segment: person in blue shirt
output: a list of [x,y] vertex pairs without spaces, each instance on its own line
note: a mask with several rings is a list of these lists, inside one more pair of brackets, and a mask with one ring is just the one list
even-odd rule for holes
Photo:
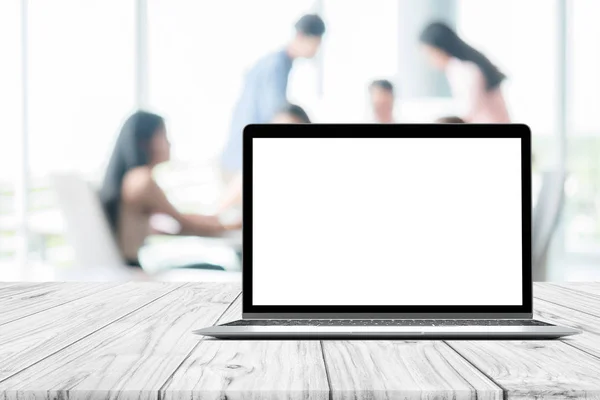
[[[223,199],[221,201],[217,213],[222,216],[232,216],[233,221],[239,221],[241,217],[236,209],[242,205],[242,191],[243,187],[242,172],[240,171],[232,177],[224,193]],[[269,122],[275,124],[310,124],[311,120],[303,108],[295,104],[287,104],[275,113],[275,117]],[[221,219],[223,224],[228,225],[230,221]]]
[[229,182],[242,168],[242,136],[244,127],[249,124],[258,123],[269,123],[277,113],[287,102],[287,94],[288,78],[295,58],[313,58],[320,47],[322,37],[325,32],[325,24],[319,16],[314,14],[309,14],[301,17],[295,25],[296,34],[284,49],[261,58],[251,69],[246,76],[243,90],[235,108],[233,114],[228,141],[222,155],[221,164],[224,180]]

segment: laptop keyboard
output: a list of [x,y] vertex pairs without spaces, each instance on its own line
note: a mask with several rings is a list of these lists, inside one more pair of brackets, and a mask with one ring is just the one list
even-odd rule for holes
[[369,319],[364,320],[334,319],[312,319],[308,320],[238,320],[221,326],[552,326],[552,324],[545,323],[540,321],[528,319],[446,319],[442,320],[436,319]]

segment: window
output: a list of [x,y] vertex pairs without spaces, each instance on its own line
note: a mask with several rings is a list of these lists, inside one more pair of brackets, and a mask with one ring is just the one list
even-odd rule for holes
[[60,264],[70,259],[71,254],[63,236],[61,218],[48,179],[51,174],[58,171],[68,171],[80,174],[82,178],[98,183],[101,179],[121,123],[134,108],[135,70],[134,21],[134,0],[54,0],[50,2],[42,0],[29,0],[27,22],[28,28],[28,92],[26,96],[28,107],[28,156],[30,171],[28,216],[30,248],[38,253],[44,261]]
[[15,256],[15,240],[16,228],[12,217],[15,209],[14,204],[14,192],[21,161],[19,152],[22,129],[21,53],[22,49],[21,32],[21,4],[17,1],[1,1],[0,6],[0,52],[2,59],[0,66],[0,108],[2,112],[2,142],[0,146],[0,275],[2,277],[3,261]]
[[567,189],[567,204],[565,215],[565,230],[566,250],[570,252],[585,253],[600,253],[600,184],[600,120],[598,116],[598,106],[600,102],[600,49],[597,45],[597,39],[600,35],[600,28],[595,17],[600,13],[600,2],[593,0],[570,0],[570,25],[569,50],[568,103],[568,131],[567,166],[569,174]]
[[74,170],[96,180],[100,179],[121,123],[134,107],[134,31],[134,0],[129,0],[35,0],[29,2],[29,80],[30,134],[29,147],[32,173],[34,178],[42,177],[55,170]]
[[571,58],[572,62],[569,69],[571,86],[570,91],[570,97],[571,103],[569,108],[572,134],[593,134],[598,135],[600,131],[600,119],[597,114],[600,100],[600,50],[597,45],[597,40],[600,36],[600,26],[596,18],[600,11],[600,2],[592,0],[571,0],[571,25],[569,44],[571,48]]

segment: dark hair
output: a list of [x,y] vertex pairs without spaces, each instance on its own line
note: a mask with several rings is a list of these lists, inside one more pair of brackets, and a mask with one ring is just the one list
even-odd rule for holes
[[297,119],[302,123],[306,123],[307,124],[312,122],[309,117],[303,108],[295,104],[287,104],[276,114],[286,114],[291,116]]
[[463,119],[457,116],[447,116],[436,119],[435,123],[467,123]]
[[491,90],[499,86],[506,77],[488,58],[465,42],[448,26],[441,22],[435,22],[428,25],[423,31],[420,36],[421,42],[441,50],[451,56],[463,61],[470,61],[477,65],[484,77],[486,82],[486,89]]
[[164,127],[164,121],[162,117],[145,111],[138,111],[129,117],[125,122],[120,132],[110,159],[102,186],[99,193],[99,197],[111,227],[115,230],[119,213],[123,180],[128,171],[134,168],[150,164],[150,150],[149,145],[150,141],[157,132],[159,128]]
[[380,80],[374,80],[369,86],[370,89],[375,88],[379,88],[387,91],[393,94],[394,92],[394,86],[389,80],[383,79]]
[[325,31],[325,24],[321,17],[315,14],[308,14],[303,16],[296,22],[295,27],[297,33],[300,33],[306,36],[313,36],[320,37],[324,35]]

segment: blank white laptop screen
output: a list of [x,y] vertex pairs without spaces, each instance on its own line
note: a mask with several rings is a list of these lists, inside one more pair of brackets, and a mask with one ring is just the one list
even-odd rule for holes
[[252,217],[253,251],[253,305],[522,305],[521,140],[516,138],[416,138],[254,138],[253,142]]

